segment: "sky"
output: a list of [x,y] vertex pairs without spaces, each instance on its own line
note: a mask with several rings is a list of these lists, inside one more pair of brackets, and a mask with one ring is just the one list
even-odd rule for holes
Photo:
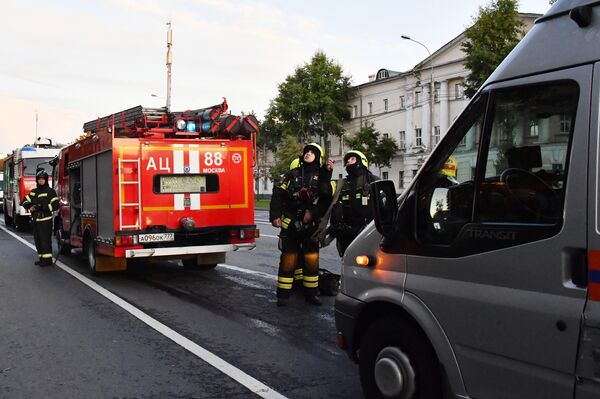
[[[488,4],[490,0],[419,0],[340,1],[328,0],[100,0],[3,0],[0,18],[1,55],[0,70],[0,155],[33,141],[36,136],[49,137],[57,142],[69,143],[81,135],[84,122],[135,106],[160,107],[165,105],[166,89],[166,23],[171,20],[173,32],[172,110],[196,109],[220,103],[225,96],[233,114],[253,111],[261,118],[272,99],[277,96],[279,84],[299,66],[309,61],[316,51],[322,51],[341,65],[354,84],[362,84],[381,67],[402,72],[408,70],[427,56],[425,48],[399,37],[405,34],[423,43],[432,53],[461,33],[472,23],[479,7]],[[548,0],[520,0],[519,12],[544,14],[550,7]]]

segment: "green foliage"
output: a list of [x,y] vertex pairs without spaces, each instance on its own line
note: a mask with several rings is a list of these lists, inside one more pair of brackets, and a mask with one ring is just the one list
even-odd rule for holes
[[520,40],[522,33],[521,29],[523,24],[518,18],[518,0],[492,0],[488,6],[479,8],[478,16],[474,20],[474,24],[466,32],[466,40],[461,46],[466,55],[465,60],[465,65],[470,72],[465,83],[465,96],[472,97],[484,82]]
[[298,142],[309,142],[318,137],[324,138],[329,135],[339,136],[343,134],[343,122],[349,119],[350,115],[347,103],[350,92],[350,77],[344,75],[342,67],[326,56],[324,52],[318,51],[312,58],[310,62],[296,68],[294,74],[287,77],[284,82],[278,85],[279,93],[271,102],[262,125],[262,144],[275,151],[282,139],[287,136],[294,136]]
[[285,136],[283,139],[278,151],[275,154],[275,162],[270,171],[272,181],[278,181],[283,174],[289,170],[290,164],[294,158],[299,157],[302,153],[304,145],[298,142],[296,137],[291,136]]
[[354,137],[346,139],[346,145],[351,149],[363,152],[371,164],[375,165],[380,169],[385,166],[390,168],[392,159],[398,151],[399,147],[397,143],[393,138],[387,137],[382,137],[379,131],[375,129],[373,122],[366,122],[357,133]]

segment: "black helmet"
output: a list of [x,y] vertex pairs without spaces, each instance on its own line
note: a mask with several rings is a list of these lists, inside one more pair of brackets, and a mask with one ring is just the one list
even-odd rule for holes
[[36,180],[42,178],[46,180],[46,183],[48,180],[48,174],[45,170],[44,168],[37,168],[36,171]]

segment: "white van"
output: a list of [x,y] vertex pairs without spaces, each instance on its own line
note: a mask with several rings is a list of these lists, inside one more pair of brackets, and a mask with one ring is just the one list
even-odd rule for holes
[[[372,184],[376,220],[349,246],[342,261],[342,292],[336,297],[336,320],[339,344],[359,366],[365,397],[406,398],[600,398],[600,25],[600,1],[560,0],[538,22],[487,81],[441,141],[410,186],[398,200],[392,181],[380,181]],[[444,165],[455,164],[455,171],[449,175]]]

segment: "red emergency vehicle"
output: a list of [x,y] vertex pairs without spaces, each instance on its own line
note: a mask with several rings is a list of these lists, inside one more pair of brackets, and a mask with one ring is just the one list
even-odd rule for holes
[[16,149],[4,159],[4,163],[3,170],[4,174],[3,187],[3,204],[5,219],[5,224],[21,229],[27,226],[30,220],[30,213],[20,205],[31,189],[36,188],[36,181],[35,177],[37,168],[44,168],[50,177],[52,173],[52,168],[49,163],[52,159],[56,157],[60,150],[57,146],[53,144],[51,139],[43,138],[37,138],[33,145],[26,145]]
[[128,259],[143,258],[182,259],[184,265],[211,268],[225,261],[225,252],[253,249],[258,232],[254,220],[253,173],[258,125],[255,116],[235,116],[227,114],[227,102],[210,107],[182,112],[170,112],[165,108],[144,108],[140,106],[84,124],[85,137],[62,149],[56,163],[55,177],[60,206],[55,227],[60,253],[67,254],[74,247],[83,248],[90,271],[125,270]]

